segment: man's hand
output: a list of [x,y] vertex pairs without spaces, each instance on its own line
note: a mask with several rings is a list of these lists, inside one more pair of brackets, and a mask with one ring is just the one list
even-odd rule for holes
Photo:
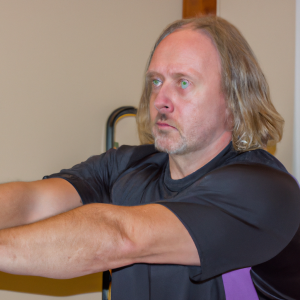
[[174,214],[162,205],[153,204],[131,207],[125,207],[106,204],[90,204],[33,224],[7,229],[0,231],[0,270],[8,273],[41,276],[55,278],[70,278],[124,266],[136,263],[174,264],[191,265],[200,265],[199,256],[193,241],[186,229]]

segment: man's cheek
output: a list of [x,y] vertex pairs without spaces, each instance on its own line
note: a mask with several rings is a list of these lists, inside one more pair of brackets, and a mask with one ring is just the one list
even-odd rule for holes
[[153,123],[156,117],[158,112],[157,111],[154,106],[153,104],[152,106],[150,101],[150,110],[149,108],[150,113],[150,117],[151,123]]

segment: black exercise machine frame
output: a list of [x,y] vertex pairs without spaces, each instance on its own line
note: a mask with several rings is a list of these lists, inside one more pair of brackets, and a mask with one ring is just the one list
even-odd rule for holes
[[[115,126],[116,124],[121,118],[129,116],[135,116],[137,112],[136,108],[132,106],[124,106],[116,109],[112,112],[108,118],[106,125],[106,151],[114,147],[115,147]],[[103,271],[102,292],[102,300],[110,300],[109,293],[109,288],[111,280],[111,276],[110,271],[105,271],[104,273]]]

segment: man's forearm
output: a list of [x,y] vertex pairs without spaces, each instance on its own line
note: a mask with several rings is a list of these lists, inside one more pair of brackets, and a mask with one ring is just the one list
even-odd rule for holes
[[15,274],[40,276],[54,278],[69,278],[76,277],[109,269],[116,266],[129,264],[131,262],[127,258],[122,259],[122,249],[126,248],[125,244],[127,240],[122,237],[122,232],[114,220],[110,215],[111,211],[106,210],[109,205],[101,204],[91,204],[36,223],[14,228],[5,229],[0,231],[0,271]]
[[196,265],[200,264],[198,253],[194,243],[187,230],[174,214],[162,205],[155,204],[127,207],[105,204],[94,203],[80,207],[53,217],[31,224],[14,228],[0,230],[0,271],[16,274],[31,275],[62,279],[76,277],[105,270],[117,268],[135,263],[142,263]]

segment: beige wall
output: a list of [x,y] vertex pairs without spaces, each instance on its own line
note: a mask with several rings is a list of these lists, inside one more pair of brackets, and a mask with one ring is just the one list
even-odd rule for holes
[[228,20],[238,27],[246,38],[253,49],[260,63],[269,83],[272,97],[275,106],[285,119],[285,124],[283,140],[277,146],[276,157],[285,165],[291,173],[293,170],[293,148],[294,92],[294,76],[295,54],[295,0],[225,0],[218,0],[218,15]]
[[299,119],[300,113],[300,0],[296,0],[296,45],[295,49],[296,53],[295,58],[295,108],[294,117],[295,115],[294,122],[294,174],[300,183],[300,117]]
[[72,165],[94,154],[103,152],[105,148],[104,141],[104,131],[106,119],[112,110],[122,105],[137,105],[141,91],[142,77],[148,56],[155,40],[162,29],[170,22],[181,17],[181,0],[120,0],[116,1],[94,0],[26,0],[0,0],[0,30],[1,45],[0,94],[1,98],[0,121],[1,153],[0,158],[1,169],[0,182],[19,179],[26,180],[37,179],[44,175]]
[[[182,0],[51,0],[0,0],[0,136],[1,144],[0,167],[0,182],[16,180],[34,180],[84,160],[90,156],[105,151],[104,136],[106,118],[116,108],[123,105],[137,105],[141,90],[143,74],[148,56],[157,36],[167,24],[182,16]],[[83,279],[60,281],[0,274],[0,289],[54,295],[65,295],[79,293],[96,292],[100,290],[100,274],[92,275]],[[126,126],[133,127],[133,122],[122,120],[117,128],[120,142],[136,143],[137,139],[131,136],[131,130],[124,130]],[[37,295],[33,297],[20,293],[0,291],[0,299],[52,299],[52,297]],[[75,297],[73,299],[101,299],[98,293]]]

